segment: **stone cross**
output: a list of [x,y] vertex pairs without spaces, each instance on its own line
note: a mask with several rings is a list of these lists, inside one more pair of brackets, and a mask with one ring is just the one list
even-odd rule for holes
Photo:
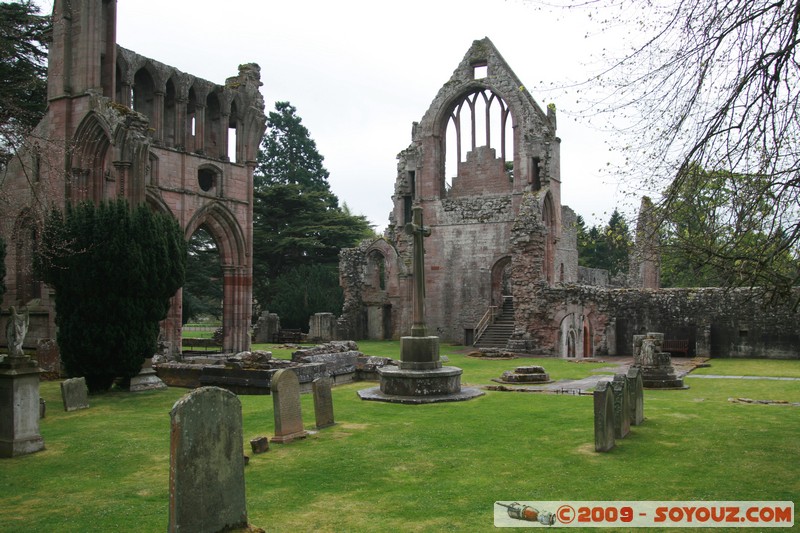
[[431,234],[430,228],[423,226],[422,206],[415,206],[412,210],[413,215],[412,222],[405,224],[405,232],[409,235],[413,235],[413,267],[414,281],[413,300],[414,304],[413,309],[413,323],[411,332],[411,336],[416,337],[427,337],[427,328],[425,322],[424,302],[425,292],[424,265],[424,244],[423,239]]

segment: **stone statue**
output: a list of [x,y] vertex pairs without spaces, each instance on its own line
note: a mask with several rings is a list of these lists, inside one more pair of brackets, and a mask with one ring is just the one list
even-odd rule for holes
[[10,357],[24,357],[23,344],[29,325],[29,314],[27,310],[22,314],[17,313],[15,307],[10,307],[10,315],[7,324],[6,334]]
[[424,246],[423,239],[431,234],[430,228],[424,227],[422,219],[422,207],[416,205],[412,211],[413,215],[412,222],[405,224],[405,232],[409,235],[413,236],[413,272],[414,276],[413,299],[413,321],[411,335],[414,337],[423,337],[427,336],[427,331],[424,314],[425,281],[424,276]]

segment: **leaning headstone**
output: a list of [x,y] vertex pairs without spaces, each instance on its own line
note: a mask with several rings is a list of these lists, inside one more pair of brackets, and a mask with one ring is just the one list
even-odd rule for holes
[[628,382],[627,390],[629,399],[630,416],[631,424],[635,426],[642,424],[644,420],[643,407],[643,382],[640,368],[636,367],[630,367],[627,372],[626,378]]
[[594,409],[594,419],[595,449],[599,452],[605,452],[614,448],[615,444],[614,417],[613,394],[608,382],[602,381],[597,384],[593,393]]
[[273,399],[275,426],[275,435],[270,441],[277,443],[287,443],[299,438],[305,438],[307,434],[303,427],[300,399],[299,381],[296,373],[289,369],[280,369],[273,375],[270,386]]
[[216,387],[201,387],[189,393],[175,403],[170,414],[171,422],[169,501],[169,532],[214,532],[247,526],[241,404],[236,395],[224,389]]
[[631,419],[630,414],[629,398],[627,388],[627,380],[625,374],[616,374],[610,384],[612,389],[614,401],[614,418],[615,438],[621,439],[626,437],[630,432]]
[[312,389],[314,402],[316,426],[319,429],[325,428],[335,424],[334,417],[332,397],[331,391],[332,381],[330,377],[321,377],[315,379],[312,383]]
[[84,377],[65,379],[61,384],[61,393],[65,411],[72,411],[89,408],[88,391],[85,379]]

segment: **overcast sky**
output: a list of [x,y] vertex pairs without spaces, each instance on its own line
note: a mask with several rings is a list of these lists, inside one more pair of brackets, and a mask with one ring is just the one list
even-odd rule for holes
[[[121,46],[204,79],[220,84],[238,73],[238,64],[256,61],[261,67],[266,111],[274,110],[275,101],[288,101],[294,106],[325,159],[333,192],[357,214],[364,214],[380,231],[387,225],[396,171],[396,155],[410,144],[412,123],[420,120],[442,85],[447,81],[476,38],[489,37],[512,69],[542,107],[553,101],[558,109],[558,135],[561,139],[562,200],[591,224],[606,222],[614,206],[630,211],[613,177],[600,171],[613,159],[604,135],[569,115],[578,105],[575,98],[548,89],[584,79],[600,65],[592,65],[592,55],[601,45],[596,38],[585,38],[587,13],[544,12],[521,0],[405,0],[401,2],[335,0],[118,0],[117,41]],[[52,0],[39,0],[44,11],[52,11]]]

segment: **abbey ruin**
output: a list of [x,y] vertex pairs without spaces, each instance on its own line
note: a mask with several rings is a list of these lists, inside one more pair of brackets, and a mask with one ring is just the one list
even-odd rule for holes
[[[453,343],[479,344],[493,334],[493,346],[521,353],[574,358],[630,353],[633,334],[662,331],[667,339],[685,342],[685,355],[799,357],[800,327],[796,310],[763,305],[759,291],[710,289],[658,289],[658,261],[646,243],[641,241],[624,288],[604,286],[604,274],[579,268],[574,212],[562,202],[561,148],[555,106],[540,107],[488,38],[475,41],[420,121],[413,124],[411,144],[399,153],[389,225],[383,237],[341,252],[340,274],[345,300],[335,331],[339,339],[395,339],[408,334],[412,324],[412,242],[404,230],[414,206],[420,206],[431,235],[425,242],[427,321],[431,333]],[[44,118],[2,175],[0,234],[7,244],[5,292],[0,313],[13,305],[30,313],[29,350],[55,337],[54,294],[35,278],[31,265],[47,210],[77,201],[123,198],[177,218],[187,239],[202,228],[215,239],[223,267],[223,351],[236,353],[251,347],[253,171],[266,120],[258,65],[240,64],[237,74],[220,83],[207,81],[117,45],[115,0],[55,1],[48,67],[48,108]],[[181,352],[181,291],[177,291],[161,331],[172,356]]]
[[[153,209],[175,216],[188,239],[201,227],[214,237],[223,265],[223,347],[228,352],[242,351],[250,347],[250,319],[252,303],[252,184],[256,155],[265,127],[264,102],[260,92],[260,70],[257,64],[240,65],[238,73],[220,84],[204,80],[119,46],[116,42],[116,2],[107,0],[55,1],[53,12],[53,31],[48,60],[48,108],[45,116],[3,175],[3,204],[0,210],[0,233],[7,243],[7,291],[1,306],[4,311],[12,304],[30,311],[31,327],[26,343],[33,349],[40,340],[56,338],[53,293],[32,274],[32,256],[39,240],[38,229],[48,210],[70,202],[124,198],[133,204],[146,203]],[[163,336],[172,353],[179,353],[181,344],[181,290],[174,296],[168,318],[162,324]]]
[[[541,108],[487,37],[474,43],[420,121],[413,124],[411,145],[399,153],[392,210],[384,237],[341,252],[340,280],[345,293],[345,305],[338,324],[342,338],[389,339],[407,335],[411,327],[411,241],[404,231],[413,206],[421,206],[431,234],[425,241],[426,283],[429,328],[447,340],[468,345],[478,343],[503,321],[507,329],[488,344],[516,352],[569,358],[630,354],[633,335],[658,330],[682,349],[682,355],[770,357],[800,357],[800,327],[796,310],[767,306],[759,290],[687,289],[659,289],[659,260],[640,226],[629,275],[623,288],[606,287],[603,274],[579,267],[574,212],[562,203],[560,162],[561,150],[555,107]],[[640,220],[647,220],[649,204],[645,199]]]

